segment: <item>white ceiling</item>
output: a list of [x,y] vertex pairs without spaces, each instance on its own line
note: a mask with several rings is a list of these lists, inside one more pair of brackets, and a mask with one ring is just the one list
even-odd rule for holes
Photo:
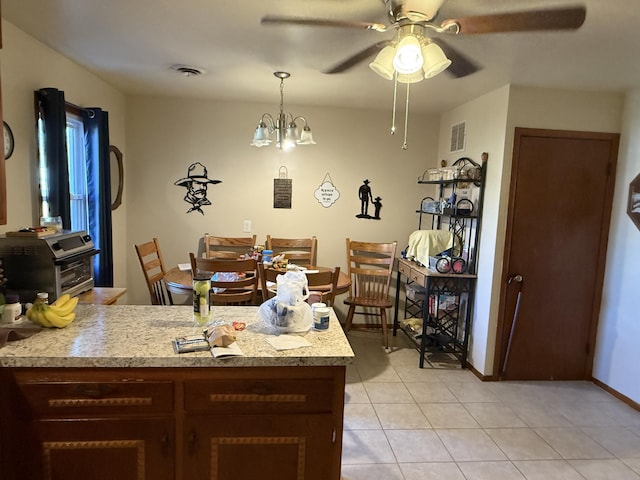
[[[278,80],[271,74],[276,70],[288,70],[293,76],[285,82],[285,104],[362,107],[388,109],[392,100],[393,84],[372,72],[365,62],[344,73],[328,75],[322,72],[372,43],[391,38],[393,34],[351,29],[274,25],[260,25],[260,18],[267,14],[388,23],[382,0],[41,0],[2,0],[2,16],[19,28],[95,73],[127,94],[148,94],[275,103],[279,101]],[[640,2],[636,0],[581,0],[587,8],[586,22],[576,32],[508,33],[446,37],[447,42],[483,68],[468,77],[456,79],[446,73],[411,86],[411,111],[442,112],[508,83],[521,85],[589,90],[623,91],[640,86],[640,65],[637,58],[640,47]],[[437,19],[541,7],[575,5],[575,0],[446,0]],[[191,65],[206,70],[206,75],[188,78],[175,73],[168,67],[175,63]]]

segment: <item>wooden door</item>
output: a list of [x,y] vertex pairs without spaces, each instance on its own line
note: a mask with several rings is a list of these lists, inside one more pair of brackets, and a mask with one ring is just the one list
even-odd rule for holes
[[[516,128],[505,254],[494,373],[504,379],[535,380],[576,380],[590,378],[604,271],[619,135],[584,132],[559,131]],[[523,278],[518,282],[517,274]]]

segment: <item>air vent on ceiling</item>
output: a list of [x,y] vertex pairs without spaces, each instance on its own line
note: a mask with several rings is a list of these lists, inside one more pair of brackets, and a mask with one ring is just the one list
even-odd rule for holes
[[457,152],[465,150],[465,130],[466,122],[462,122],[452,126],[451,131],[451,135],[450,152]]
[[175,71],[187,77],[198,76],[207,72],[204,69],[187,65],[177,64],[173,64],[170,68]]

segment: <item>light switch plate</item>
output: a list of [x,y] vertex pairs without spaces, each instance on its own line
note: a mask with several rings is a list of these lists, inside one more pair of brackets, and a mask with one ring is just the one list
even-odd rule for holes
[[251,231],[252,223],[250,220],[244,220],[243,225],[243,232],[248,233],[252,232]]

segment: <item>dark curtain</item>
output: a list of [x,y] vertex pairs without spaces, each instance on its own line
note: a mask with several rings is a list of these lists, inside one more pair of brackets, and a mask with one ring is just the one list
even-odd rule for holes
[[66,120],[64,92],[58,90],[54,88],[44,88],[35,92],[35,101],[38,114],[42,121],[45,134],[44,151],[39,154],[44,163],[43,167],[48,171],[49,195],[48,202],[50,216],[60,216],[63,221],[63,229],[71,229],[69,177],[66,148]]
[[85,130],[85,142],[87,163],[89,219],[89,233],[100,253],[94,257],[94,273],[96,286],[113,287],[113,258],[112,235],[111,196],[110,159],[108,112],[93,107],[85,108],[82,112]]

